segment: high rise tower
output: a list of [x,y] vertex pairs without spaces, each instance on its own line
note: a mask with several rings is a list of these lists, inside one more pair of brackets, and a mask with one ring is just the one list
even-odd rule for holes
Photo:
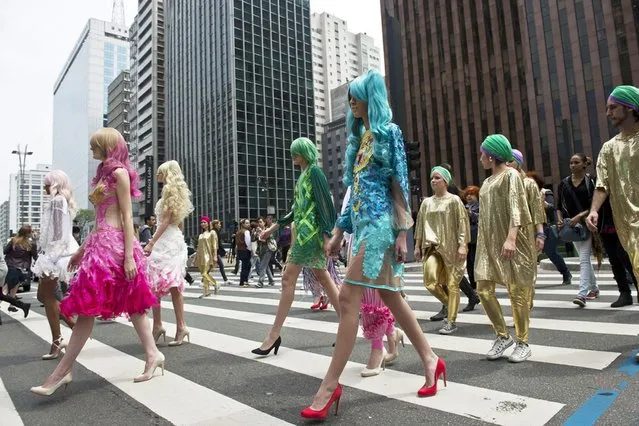
[[125,19],[124,0],[113,0],[112,19],[112,23],[118,26],[125,27]]

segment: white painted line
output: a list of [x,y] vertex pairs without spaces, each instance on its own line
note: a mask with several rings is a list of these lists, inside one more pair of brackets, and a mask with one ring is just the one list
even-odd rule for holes
[[[232,399],[173,373],[167,370],[164,376],[159,376],[160,369],[156,370],[156,377],[147,382],[134,383],[133,378],[142,372],[144,365],[142,360],[127,354],[91,338],[77,359],[80,364],[102,377],[126,394],[173,424],[188,425],[203,424],[246,425],[249,418],[251,424],[268,425],[280,425],[288,423]],[[51,338],[47,318],[33,312],[27,319],[21,321],[24,326],[46,341]],[[63,333],[66,340],[70,335],[70,330],[64,328]],[[166,367],[171,368],[171,358],[167,355]],[[74,389],[72,384],[70,390]]]
[[[340,379],[340,384],[364,391],[416,405],[500,425],[544,425],[550,420],[563,408],[564,404],[447,381],[449,386],[441,389],[433,398],[419,398],[416,394],[419,387],[423,385],[424,380],[423,376],[416,375],[388,369],[378,376],[370,378],[362,378],[359,373],[365,365],[349,361]],[[277,356],[257,357],[249,352],[261,343],[205,330],[189,327],[194,343],[216,351],[221,352],[271,365],[286,370],[320,379],[324,377],[331,360],[329,356],[282,347]],[[311,402],[313,395],[307,395],[307,402]],[[512,411],[506,407],[518,407]],[[348,388],[343,391],[348,394]],[[349,409],[346,404],[343,409]]]
[[17,410],[14,405],[12,400],[1,378],[0,379],[0,422],[5,426],[20,426],[24,425],[24,424]]
[[[598,351],[539,345],[531,345],[532,353],[531,361],[601,370],[610,365],[621,354],[617,352]],[[493,341],[489,340],[451,336],[441,336],[437,334],[426,333],[427,337],[433,347],[452,351],[485,355],[492,345]],[[235,310],[220,309],[198,305],[193,305],[186,303],[185,308],[186,312],[215,317],[258,323],[264,325],[273,323],[274,315],[264,314]],[[289,316],[284,325],[286,327],[332,334],[336,334],[338,324],[331,322],[298,318]],[[172,308],[172,304],[168,302],[162,302],[162,308]],[[358,336],[363,338],[362,329],[358,328]],[[506,352],[514,351],[514,346]]]
[[[535,318],[534,309],[529,327],[532,329],[539,329],[559,331],[614,335],[636,336],[639,335],[639,324],[618,323],[574,320]],[[270,306],[277,306],[279,302],[278,299],[232,296],[221,294],[204,300],[215,301],[222,301]],[[491,325],[490,321],[484,313],[480,311],[479,313],[472,314],[458,313],[457,324],[464,324]],[[413,309],[414,314],[420,319],[427,320],[438,312],[428,311],[424,311]],[[294,301],[293,308],[306,309],[310,308],[309,302],[299,301]],[[193,299],[197,297],[185,292],[183,296],[187,299]],[[512,323],[513,319],[509,316],[505,316],[506,323]],[[476,309],[481,310],[481,304]],[[327,310],[334,310],[330,306]],[[413,299],[409,296],[409,302]]]

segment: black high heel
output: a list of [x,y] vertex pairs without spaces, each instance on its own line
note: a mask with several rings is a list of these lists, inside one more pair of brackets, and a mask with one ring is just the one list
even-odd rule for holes
[[251,351],[252,353],[263,356],[269,355],[272,350],[274,350],[274,354],[277,355],[280,346],[282,341],[281,336],[276,340],[271,347],[266,350],[263,350],[259,348],[259,347]]

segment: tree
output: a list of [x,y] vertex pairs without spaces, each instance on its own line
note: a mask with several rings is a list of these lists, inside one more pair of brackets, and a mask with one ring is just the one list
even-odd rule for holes
[[91,225],[95,219],[95,211],[87,209],[82,209],[78,211],[74,221],[77,221],[79,227],[83,229],[84,228]]

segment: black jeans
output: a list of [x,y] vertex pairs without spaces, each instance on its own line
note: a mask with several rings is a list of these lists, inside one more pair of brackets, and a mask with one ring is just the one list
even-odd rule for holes
[[28,274],[21,269],[12,267],[9,267],[7,272],[6,281],[8,288],[8,290],[12,290],[14,288],[20,283],[28,278]]
[[241,262],[240,284],[248,283],[249,276],[251,268],[251,252],[248,250],[238,250],[237,255],[237,261]]
[[477,285],[474,276],[474,268],[476,252],[477,247],[476,243],[470,243],[468,244],[467,267],[467,271],[469,280],[471,287],[475,290],[477,289]]
[[546,238],[543,251],[548,257],[550,261],[554,264],[558,271],[564,276],[568,275],[569,271],[567,266],[562,256],[558,254],[557,249],[558,239],[552,231],[549,226],[544,226],[544,231]]
[[610,234],[600,234],[602,244],[608,256],[614,278],[617,283],[618,289],[620,293],[632,293],[629,284],[632,282],[636,288],[637,286],[636,276],[634,276],[631,262],[627,253],[623,247],[616,233]]
[[225,273],[223,258],[219,253],[217,256],[217,263],[224,282],[228,281],[227,277]]

